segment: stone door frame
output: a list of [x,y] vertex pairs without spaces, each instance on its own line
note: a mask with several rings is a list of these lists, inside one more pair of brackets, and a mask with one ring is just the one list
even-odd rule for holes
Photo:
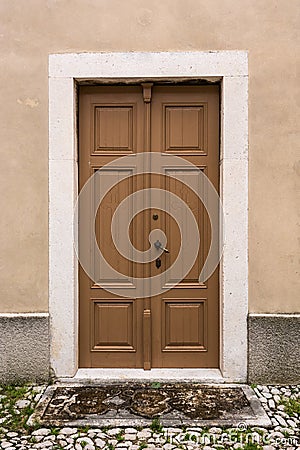
[[[110,82],[154,79],[161,80],[192,80],[199,79],[213,82],[220,81],[221,87],[220,117],[221,121],[220,193],[225,215],[225,242],[223,256],[220,266],[220,370],[197,369],[192,375],[204,381],[217,375],[225,381],[245,382],[247,378],[247,326],[248,304],[248,54],[244,51],[170,52],[152,53],[146,52],[110,53],[77,53],[53,54],[49,56],[49,304],[50,326],[50,363],[56,377],[74,377],[78,370],[78,263],[73,244],[73,210],[78,194],[77,115],[77,84],[84,82]],[[189,376],[189,369],[182,369],[181,376]],[[129,375],[138,369],[121,369]],[[177,369],[170,369],[170,376]]]

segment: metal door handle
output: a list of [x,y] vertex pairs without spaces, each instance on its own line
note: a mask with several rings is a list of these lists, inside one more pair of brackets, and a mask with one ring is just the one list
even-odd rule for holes
[[164,248],[159,240],[157,240],[154,244],[154,246],[157,248],[155,249],[162,250],[166,253],[170,253],[168,249]]

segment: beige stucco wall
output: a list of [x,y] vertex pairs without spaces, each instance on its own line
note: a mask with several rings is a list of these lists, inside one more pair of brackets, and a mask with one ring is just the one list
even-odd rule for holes
[[296,77],[296,70],[299,65],[300,44],[299,39],[300,4],[298,0],[283,1],[235,0],[147,0],[0,0],[1,104],[0,118],[1,138],[1,233],[0,312],[42,312],[48,309],[47,275],[48,271],[48,189],[48,53],[95,51],[107,51],[232,50],[240,49],[249,51],[249,102],[250,170],[249,193],[250,211],[249,270],[250,312],[300,312],[299,299],[299,208],[300,198],[299,125],[299,82]]

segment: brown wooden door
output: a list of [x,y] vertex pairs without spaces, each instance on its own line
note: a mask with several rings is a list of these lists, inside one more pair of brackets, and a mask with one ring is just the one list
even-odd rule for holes
[[[219,180],[219,90],[216,86],[145,86],[81,87],[79,98],[79,183],[81,189],[94,172],[123,156],[133,155],[127,168],[115,166],[103,172],[100,177],[100,189],[107,181],[117,183],[105,196],[98,210],[95,223],[95,231],[98,245],[107,261],[126,277],[113,277],[102,267],[96,267],[96,282],[91,280],[84,270],[80,267],[79,367],[177,367],[218,367],[219,353],[218,270],[204,283],[199,283],[198,278],[209,249],[211,233],[208,217],[202,203],[194,192],[186,186],[185,179],[191,181],[194,175],[197,190],[196,167],[204,172],[218,191]],[[131,194],[145,188],[153,188],[172,192],[184,201],[192,213],[199,227],[201,239],[198,257],[186,276],[175,286],[169,289],[167,284],[172,283],[172,271],[163,280],[162,293],[143,298],[135,298],[132,285],[132,298],[116,294],[126,285],[129,289],[134,278],[153,277],[171,268],[179,253],[181,240],[180,229],[189,232],[186,210],[178,205],[173,205],[176,211],[176,220],[162,209],[149,208],[135,216],[131,222],[129,230],[131,242],[138,250],[145,251],[149,247],[148,236],[151,231],[158,228],[162,229],[166,235],[169,254],[165,253],[160,256],[160,268],[155,261],[147,263],[136,263],[127,259],[116,250],[111,234],[111,220],[119,204]],[[162,169],[163,175],[147,173],[135,176],[134,156],[148,151],[178,156],[190,162],[194,167],[188,168],[171,159]],[[124,224],[131,220],[131,207],[115,224],[115,230],[121,232]],[[110,286],[114,286],[114,294],[107,290]]]

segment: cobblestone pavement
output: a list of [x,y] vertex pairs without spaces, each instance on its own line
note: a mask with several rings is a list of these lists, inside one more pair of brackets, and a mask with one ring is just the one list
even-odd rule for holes
[[184,449],[188,450],[201,449],[207,450],[214,449],[219,450],[223,449],[268,450],[279,449],[300,450],[300,385],[296,386],[255,386],[254,390],[272,421],[273,427],[268,429],[257,427],[248,428],[241,422],[237,428],[163,428],[158,420],[154,420],[149,428],[74,428],[67,427],[61,428],[41,428],[37,427],[30,429],[26,426],[26,421],[47,386],[0,387],[0,449],[11,450],[44,449],[84,450],[112,450],[116,449],[125,450],[159,449],[170,450]]

